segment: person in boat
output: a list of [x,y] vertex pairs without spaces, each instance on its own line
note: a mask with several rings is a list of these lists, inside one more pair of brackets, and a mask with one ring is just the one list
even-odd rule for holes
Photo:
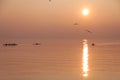
[[7,44],[3,44],[3,46],[17,46],[19,44],[13,43],[5,43]]
[[92,46],[95,46],[94,42],[93,44],[92,42]]

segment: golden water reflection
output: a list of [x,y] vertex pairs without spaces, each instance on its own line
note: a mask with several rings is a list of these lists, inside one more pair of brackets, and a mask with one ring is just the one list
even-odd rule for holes
[[83,61],[83,69],[82,67],[83,73],[83,77],[87,77],[88,75],[88,68],[89,70],[88,63],[88,47],[87,40],[85,38],[83,41],[83,59],[82,57]]

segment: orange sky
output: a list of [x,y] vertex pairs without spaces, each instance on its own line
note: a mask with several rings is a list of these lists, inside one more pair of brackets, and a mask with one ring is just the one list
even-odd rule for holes
[[[88,37],[92,36],[93,38],[100,39],[108,38],[109,39],[120,39],[120,34],[119,36],[120,28],[120,5],[119,7],[120,1],[118,0],[53,0],[50,2],[47,0],[3,0],[2,2],[1,0],[0,22],[0,38],[8,38],[6,39],[13,38],[77,38]],[[90,15],[86,17],[85,17],[81,14],[81,10],[86,7],[88,7],[90,10]],[[83,30],[88,29],[92,31],[93,31],[94,34],[90,35]],[[76,22],[80,25],[76,26],[72,25]]]

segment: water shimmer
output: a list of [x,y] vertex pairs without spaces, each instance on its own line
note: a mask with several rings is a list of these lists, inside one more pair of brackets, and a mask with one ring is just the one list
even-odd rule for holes
[[[12,47],[13,46],[6,47],[1,45],[0,48],[0,80],[120,80],[120,45],[113,44],[113,42],[109,45],[100,43],[95,43],[97,44],[93,47],[89,41],[90,40],[85,41],[84,43],[84,45],[82,40],[42,40],[36,41],[32,40],[34,41],[25,41],[27,42],[21,41],[14,41],[20,45],[16,46]],[[41,42],[42,44],[37,46],[35,45],[31,45],[36,42]],[[2,41],[2,43],[5,43],[5,40],[4,42]],[[87,53],[89,53],[89,57],[88,55]],[[86,76],[88,77],[83,77]],[[84,65],[83,63],[84,61]]]

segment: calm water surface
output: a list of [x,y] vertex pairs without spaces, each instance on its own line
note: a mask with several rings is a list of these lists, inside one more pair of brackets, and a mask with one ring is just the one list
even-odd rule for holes
[[[84,59],[87,60],[88,60],[87,64],[87,76],[83,76],[84,72],[83,71],[83,55],[84,57],[83,50],[83,41],[81,40],[38,40],[43,44],[39,46],[32,45],[32,44],[37,41],[25,41],[27,42],[21,41],[15,41],[19,43],[19,45],[15,47],[4,47],[1,45],[0,48],[0,80],[120,80],[120,47],[119,43],[112,42],[110,43],[96,43],[96,46],[91,46],[91,41],[90,43],[88,39],[88,59]],[[7,41],[1,41],[1,44],[3,43]]]

